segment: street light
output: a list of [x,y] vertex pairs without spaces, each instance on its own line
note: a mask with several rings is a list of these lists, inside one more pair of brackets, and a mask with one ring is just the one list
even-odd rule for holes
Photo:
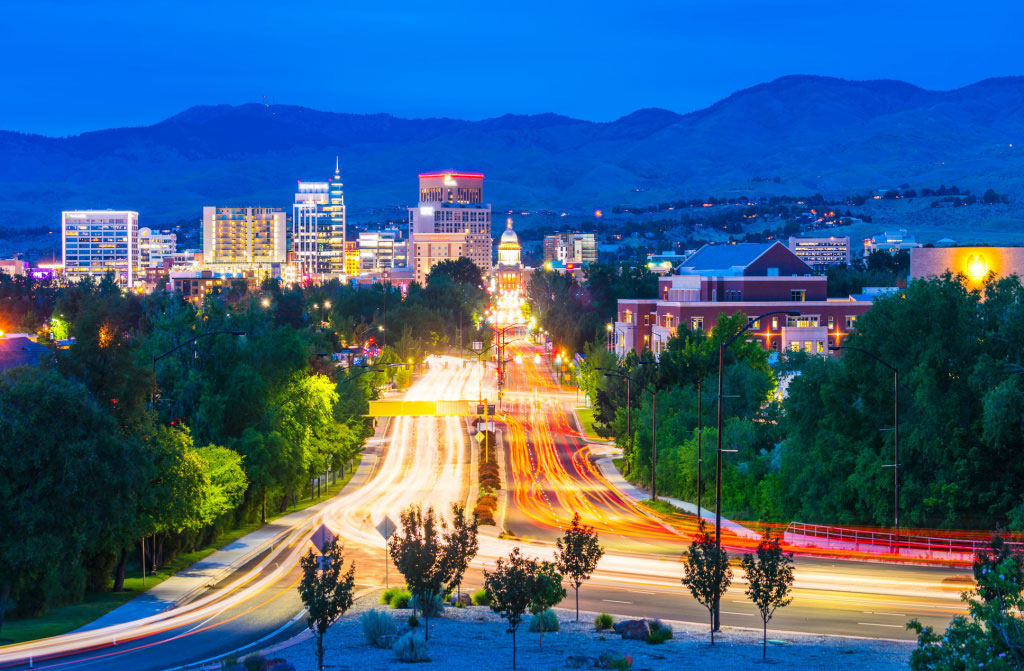
[[[715,542],[717,551],[721,553],[721,513],[723,452],[722,445],[723,417],[723,375],[725,350],[737,339],[762,319],[771,315],[782,314],[789,316],[798,316],[801,312],[793,310],[777,310],[768,312],[748,320],[747,324],[729,339],[720,343],[718,361],[718,391],[716,433],[716,486],[715,509]],[[714,630],[720,630],[720,596],[715,600],[714,611]]]
[[830,346],[829,351],[848,350],[855,350],[871,357],[893,372],[894,410],[894,463],[885,467],[894,467],[894,545],[898,544],[900,499],[899,460],[898,426],[899,418],[899,399],[898,386],[899,382],[898,369],[869,350],[854,346]]

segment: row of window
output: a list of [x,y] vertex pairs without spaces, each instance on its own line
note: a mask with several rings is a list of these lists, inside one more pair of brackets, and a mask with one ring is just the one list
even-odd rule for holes
[[[820,326],[820,317],[815,315],[786,316],[786,324],[787,328],[803,328]],[[703,331],[704,317],[690,317],[690,329],[694,331]],[[662,320],[662,325],[667,328],[674,328],[676,324],[674,315],[665,314]],[[857,315],[845,315],[845,329],[856,328]],[[656,321],[657,317],[656,313],[644,313],[644,325],[649,326]],[[622,319],[623,323],[633,323],[633,313],[628,310],[623,313]],[[831,315],[827,317],[827,326],[830,331],[835,329],[835,317]],[[779,320],[778,316],[773,316],[771,323],[772,330],[779,330]],[[752,328],[756,330],[760,328],[760,320],[752,320]]]

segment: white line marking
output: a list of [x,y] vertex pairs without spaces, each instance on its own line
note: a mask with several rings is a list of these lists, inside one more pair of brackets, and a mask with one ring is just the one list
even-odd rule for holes
[[747,613],[734,612],[726,611],[721,611],[721,613],[726,614],[734,615],[747,616],[753,617],[754,615],[755,614]]
[[634,603],[630,601],[611,600],[609,599],[603,599],[603,601],[611,603],[625,604],[629,604],[631,605]]
[[872,623],[858,622],[857,625],[870,626],[884,627],[904,629],[905,627],[904,625],[888,624],[876,623]]

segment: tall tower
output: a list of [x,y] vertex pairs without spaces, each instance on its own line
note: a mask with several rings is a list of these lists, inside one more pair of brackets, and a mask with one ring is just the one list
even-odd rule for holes
[[333,275],[344,275],[345,268],[346,215],[343,188],[338,157],[336,155],[336,167],[334,175],[329,181],[328,205],[324,208],[328,216],[325,228],[325,255],[328,261],[328,272]]

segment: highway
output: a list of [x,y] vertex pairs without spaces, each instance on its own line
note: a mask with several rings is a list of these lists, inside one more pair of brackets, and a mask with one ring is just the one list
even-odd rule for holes
[[[310,531],[324,521],[346,542],[347,558],[356,560],[360,588],[384,584],[383,540],[374,527],[385,513],[395,520],[404,507],[414,502],[446,512],[453,501],[466,501],[473,472],[465,418],[403,417],[392,420],[390,439],[367,483],[335,497],[270,553],[193,602],[142,621],[0,648],[0,668],[27,668],[27,656],[33,656],[33,668],[171,669],[217,658],[240,649],[244,653],[290,637],[304,628],[296,589],[298,556],[308,550]],[[527,355],[520,370],[511,363],[506,397],[506,473],[513,476],[507,526],[525,538],[515,541],[498,539],[492,526],[481,537],[481,552],[468,573],[466,587],[480,585],[482,571],[518,543],[528,555],[551,558],[553,538],[577,509],[596,524],[608,551],[592,581],[580,591],[581,609],[705,623],[708,614],[681,588],[679,554],[687,543],[685,524],[646,514],[604,481],[590,463],[586,446],[569,417],[574,396],[554,385],[546,364]],[[958,594],[969,585],[964,570],[798,558],[795,601],[773,619],[772,629],[883,638],[912,639],[902,626],[911,616],[941,627],[963,609]],[[472,399],[483,385],[493,401],[494,371],[478,364],[434,357],[406,394],[407,400]],[[722,619],[725,626],[758,627],[756,612],[743,596],[742,571],[737,570],[733,588],[724,599]],[[392,567],[391,585],[399,582]]]

